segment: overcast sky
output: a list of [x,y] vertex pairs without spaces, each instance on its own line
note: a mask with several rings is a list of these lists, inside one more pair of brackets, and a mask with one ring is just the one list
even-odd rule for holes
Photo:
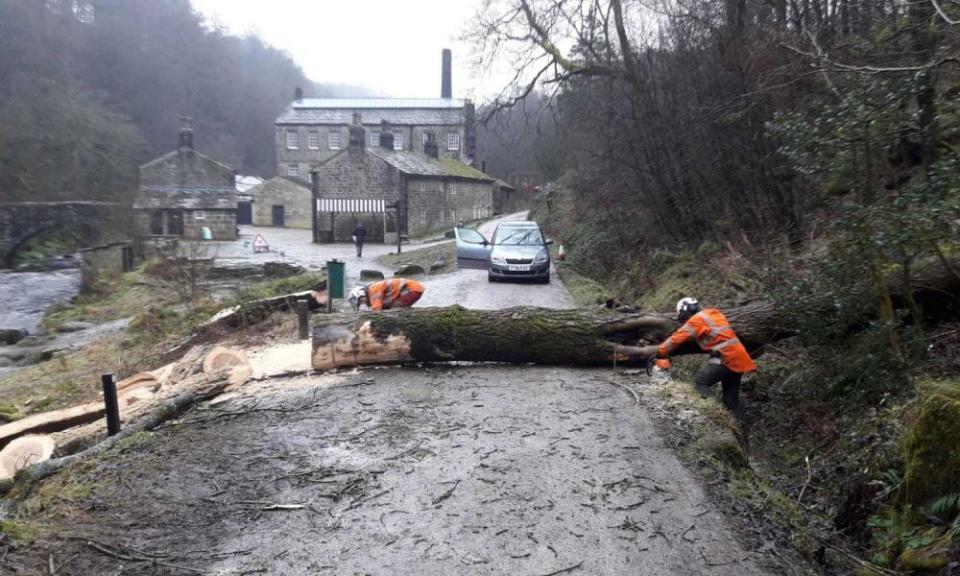
[[479,5],[481,0],[192,0],[195,8],[210,19],[214,19],[237,35],[254,31],[271,45],[289,52],[312,80],[323,83],[340,83],[362,86],[387,96],[404,97],[440,97],[441,50],[446,47],[453,49],[453,96],[481,100],[497,90],[496,79],[473,76],[470,70],[470,46],[456,40]]

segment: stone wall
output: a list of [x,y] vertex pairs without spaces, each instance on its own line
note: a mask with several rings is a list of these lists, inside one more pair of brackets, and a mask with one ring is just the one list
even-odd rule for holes
[[251,190],[253,197],[252,209],[253,225],[258,226],[273,226],[273,206],[284,206],[284,213],[285,227],[305,229],[312,229],[311,198],[311,191],[306,182],[301,183],[279,176],[267,181]]
[[[183,229],[182,238],[189,240],[203,240],[202,227],[210,227],[213,239],[218,240],[228,241],[237,239],[236,210],[135,210],[135,217],[137,226],[141,233],[148,236],[176,236],[171,228],[171,213],[178,213],[182,215]],[[163,230],[161,234],[155,234],[152,225],[153,214],[158,212],[162,214]]]
[[[276,155],[278,160],[277,174],[281,176],[290,176],[307,180],[312,167],[334,156],[339,152],[347,149],[349,134],[347,125],[331,126],[321,126],[309,125],[291,126],[284,125],[276,127],[275,134]],[[391,126],[391,132],[403,135],[403,150],[424,153],[423,134],[429,132],[434,134],[438,147],[440,157],[459,159],[466,158],[467,134],[463,125],[452,125],[446,126],[426,125],[424,126]],[[451,132],[457,132],[460,136],[460,150],[449,150],[447,146],[447,134]],[[299,147],[295,150],[288,149],[286,145],[286,135],[289,130],[299,134]],[[341,150],[331,150],[328,145],[330,132],[340,133]],[[367,145],[371,146],[371,135],[380,133],[380,125],[365,126]],[[319,146],[316,150],[309,147],[309,136],[310,132],[317,132],[319,139]],[[290,174],[288,168],[295,164],[297,174]]]
[[447,178],[425,178],[410,177],[407,182],[408,232],[409,236],[419,236],[432,232],[451,228],[458,222],[487,218],[493,215],[493,184],[488,181],[467,180]]
[[[383,199],[388,203],[397,201],[403,178],[399,171],[380,159],[361,151],[344,151],[317,167],[318,189],[320,198],[364,198]],[[322,212],[318,216],[319,229],[321,241],[349,241],[357,219],[363,219],[368,235],[368,242],[383,242],[384,221],[382,214],[333,214]],[[395,224],[392,216],[388,216],[387,232],[395,232]]]
[[129,224],[129,207],[113,203],[89,201],[76,201],[72,202],[48,202],[0,203],[0,267],[12,265],[16,252],[30,239],[51,230],[69,228],[81,228],[91,240],[101,242],[128,237],[131,231]]
[[184,231],[183,238],[189,240],[203,240],[202,227],[209,227],[215,240],[226,241],[237,240],[237,236],[236,210],[191,210],[184,213]]
[[89,289],[96,283],[97,279],[105,275],[109,276],[130,271],[143,259],[137,256],[132,242],[118,242],[85,249],[79,251],[81,262],[81,289]]

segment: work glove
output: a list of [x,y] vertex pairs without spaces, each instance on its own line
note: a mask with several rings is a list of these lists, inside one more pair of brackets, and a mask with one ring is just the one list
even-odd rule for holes
[[669,371],[671,369],[672,365],[670,360],[666,358],[660,358],[655,361],[655,366],[660,369],[665,371]]

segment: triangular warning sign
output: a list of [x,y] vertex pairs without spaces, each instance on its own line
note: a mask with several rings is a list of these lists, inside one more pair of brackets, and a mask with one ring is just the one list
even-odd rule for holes
[[253,248],[254,252],[264,252],[269,251],[269,246],[263,237],[258,233],[253,243]]

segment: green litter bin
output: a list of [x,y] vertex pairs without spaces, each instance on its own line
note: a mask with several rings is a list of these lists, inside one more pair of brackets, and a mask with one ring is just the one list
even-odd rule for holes
[[344,297],[344,285],[345,263],[335,259],[327,262],[327,270],[329,293],[329,297],[343,299]]

